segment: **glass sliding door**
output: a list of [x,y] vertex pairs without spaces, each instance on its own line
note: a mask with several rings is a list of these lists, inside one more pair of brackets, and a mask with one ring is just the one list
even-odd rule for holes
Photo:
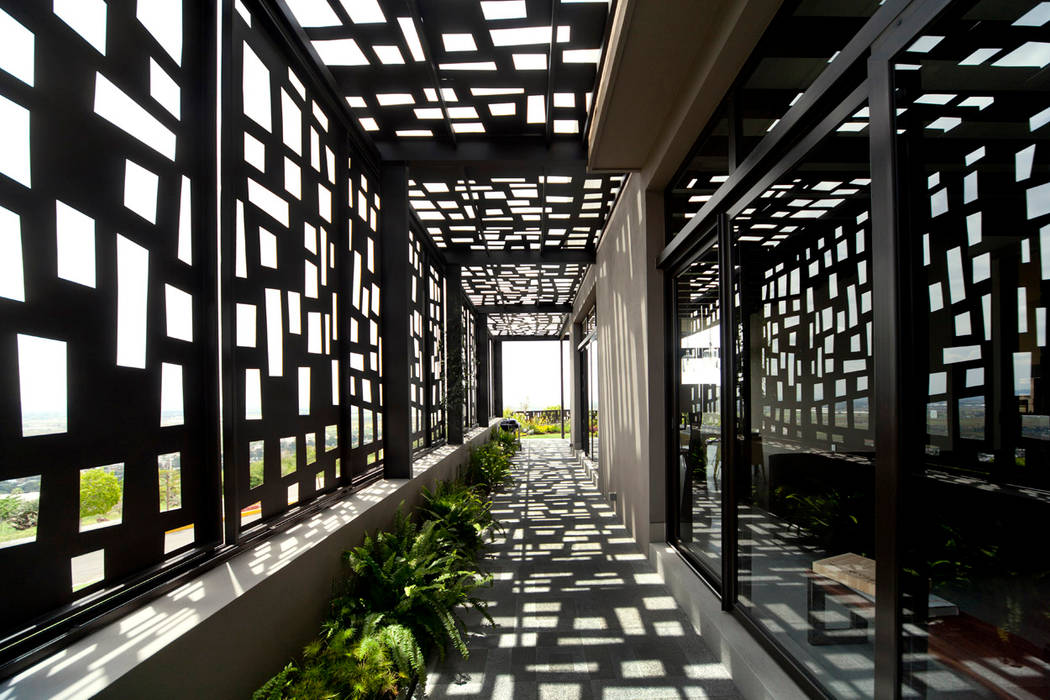
[[738,529],[738,606],[795,664],[837,698],[874,696],[875,442],[868,411],[873,387],[869,166],[866,107],[856,104],[842,107],[842,121],[758,196],[735,207],[731,232],[737,326],[733,360],[741,401],[735,461]]
[[677,487],[675,508],[677,513],[677,543],[700,562],[709,575],[720,581],[722,562],[722,497],[725,472],[722,468],[721,399],[721,320],[718,249],[717,245],[710,247],[674,279],[677,343],[677,424],[678,436],[676,462]]
[[908,404],[918,407],[909,419],[921,427],[906,466],[907,547],[904,554],[903,694],[913,697],[1050,697],[1050,542],[1041,532],[1050,515],[1050,399],[1042,393],[1050,278],[1050,98],[1047,2],[1000,3],[959,2],[922,33],[940,40],[925,51],[905,50],[894,61],[898,141],[907,157],[897,174],[908,194],[905,241],[913,241],[911,279],[915,294],[914,314],[915,378]]

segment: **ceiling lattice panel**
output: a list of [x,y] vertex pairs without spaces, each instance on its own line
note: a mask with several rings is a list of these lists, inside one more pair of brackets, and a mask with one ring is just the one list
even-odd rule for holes
[[560,304],[571,303],[578,289],[587,266],[582,264],[528,264],[524,265],[502,265],[468,266],[462,268],[462,281],[465,293],[472,303],[478,306],[502,304]]
[[488,314],[488,326],[492,336],[558,336],[560,332],[565,316],[561,314],[537,313],[524,313],[520,314]]
[[618,193],[622,176],[601,176],[573,175],[536,172],[524,175],[520,169],[515,174],[479,176],[459,170],[424,172],[413,169],[409,192],[410,203],[438,248],[498,251],[511,250],[593,250]]
[[363,128],[379,141],[430,137],[451,140],[489,135],[530,135],[578,139],[585,129],[597,68],[603,47],[609,0],[285,0],[293,18],[303,29],[321,61],[327,65]]

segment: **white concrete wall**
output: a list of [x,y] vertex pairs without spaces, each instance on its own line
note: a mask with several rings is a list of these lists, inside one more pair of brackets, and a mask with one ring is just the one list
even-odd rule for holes
[[615,508],[643,552],[648,550],[650,540],[663,540],[665,459],[663,272],[656,269],[655,261],[664,244],[662,193],[646,192],[637,174],[627,179],[597,252],[597,261],[582,288],[573,312],[579,317],[588,309],[589,286],[592,281],[598,320],[599,356],[599,428],[600,449],[599,486],[606,496],[616,493]]

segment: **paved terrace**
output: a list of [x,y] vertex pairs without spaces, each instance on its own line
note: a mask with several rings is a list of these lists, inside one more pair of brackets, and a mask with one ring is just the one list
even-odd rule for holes
[[515,459],[513,485],[495,497],[493,511],[506,530],[488,549],[484,567],[495,575],[494,587],[482,590],[497,627],[483,623],[478,615],[470,617],[470,658],[466,661],[453,652],[431,670],[427,688],[428,698],[565,699],[740,698],[726,668],[715,659],[607,503],[569,453],[567,441],[556,439],[523,440],[524,449]]

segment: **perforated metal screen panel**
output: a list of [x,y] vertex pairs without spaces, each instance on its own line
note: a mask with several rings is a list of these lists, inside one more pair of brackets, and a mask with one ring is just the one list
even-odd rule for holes
[[214,346],[214,327],[204,313],[213,303],[214,249],[208,245],[210,164],[199,157],[214,130],[214,113],[204,96],[215,67],[208,63],[209,22],[196,3],[99,3],[84,7],[47,3],[8,3],[0,13],[4,39],[0,77],[0,444],[0,497],[4,502],[0,536],[0,566],[6,575],[0,606],[0,637],[25,629],[29,621],[172,562],[179,555],[218,542],[217,402],[208,388],[216,383],[207,349]]

